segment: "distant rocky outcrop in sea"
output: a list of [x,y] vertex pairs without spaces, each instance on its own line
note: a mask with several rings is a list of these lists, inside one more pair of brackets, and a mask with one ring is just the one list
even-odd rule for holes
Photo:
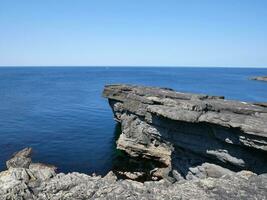
[[252,77],[251,80],[265,81],[267,81],[267,76],[254,76],[256,77]]
[[[27,148],[15,154],[11,159],[6,162],[7,170],[0,173],[0,199],[37,199],[44,200],[51,199],[55,200],[64,199],[267,199],[267,110],[266,103],[250,103],[226,100],[221,96],[212,96],[200,94],[180,93],[167,88],[148,87],[119,84],[117,85],[107,85],[102,95],[107,98],[114,114],[114,118],[121,125],[121,133],[117,142],[117,148],[124,151],[132,158],[149,160],[154,162],[153,168],[148,170],[140,168],[135,171],[129,170],[110,172],[104,177],[73,172],[68,174],[56,173],[56,167],[39,163],[31,163],[31,148]],[[143,176],[150,176],[150,181],[137,182]]]

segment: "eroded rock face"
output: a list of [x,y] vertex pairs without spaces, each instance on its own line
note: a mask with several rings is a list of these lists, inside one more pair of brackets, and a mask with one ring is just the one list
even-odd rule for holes
[[109,103],[114,113],[115,120],[121,123],[122,133],[117,142],[117,147],[125,151],[130,155],[134,157],[141,157],[156,160],[166,165],[166,169],[162,176],[171,176],[179,180],[182,178],[191,179],[211,177],[219,177],[225,174],[230,174],[242,170],[249,170],[258,174],[267,173],[267,107],[262,103],[256,105],[250,103],[226,100],[222,97],[197,94],[183,93],[176,92],[170,89],[125,85],[109,85],[104,88],[103,96],[109,99]]
[[8,169],[11,168],[29,168],[29,166],[31,162],[31,158],[30,158],[32,151],[32,149],[30,148],[26,148],[14,154],[12,158],[6,162],[6,165]]
[[144,182],[144,183],[128,180],[117,180],[117,177],[110,171],[105,177],[97,176],[91,176],[75,172],[67,174],[60,173],[58,174],[55,173],[55,167],[37,163],[30,163],[29,168],[19,167],[12,167],[7,170],[0,173],[0,200],[22,200],[26,199],[39,200],[57,200],[96,199],[149,199],[198,199],[260,199],[264,200],[267,196],[267,174],[263,174],[259,176],[249,171],[243,171],[229,175],[225,175],[219,178],[208,178],[178,182],[171,184],[166,180]]

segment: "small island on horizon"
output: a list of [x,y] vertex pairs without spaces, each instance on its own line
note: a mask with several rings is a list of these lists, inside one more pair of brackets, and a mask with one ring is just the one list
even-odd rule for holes
[[256,77],[251,77],[251,80],[264,81],[266,81],[267,83],[267,76],[254,76]]

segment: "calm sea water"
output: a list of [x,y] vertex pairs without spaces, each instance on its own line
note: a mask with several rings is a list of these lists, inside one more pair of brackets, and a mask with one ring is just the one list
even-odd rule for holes
[[213,68],[109,68],[105,67],[97,68],[58,68],[45,67],[41,68],[0,68],[0,170],[5,169],[5,162],[12,153],[30,145],[34,149],[33,160],[56,165],[60,171],[67,172],[74,171],[103,174],[113,168],[120,153],[115,150],[115,140],[119,132],[106,99],[100,97],[105,84],[120,83],[128,83],[154,86],[169,87],[179,91],[203,93],[214,95],[223,95],[230,99],[249,101],[267,101],[267,83],[247,79],[252,76],[267,74],[267,69]]

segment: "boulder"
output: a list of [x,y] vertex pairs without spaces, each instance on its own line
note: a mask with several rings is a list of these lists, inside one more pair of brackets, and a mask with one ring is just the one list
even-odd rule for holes
[[31,164],[31,159],[30,157],[32,152],[32,148],[26,148],[14,154],[12,158],[10,160],[6,161],[6,165],[8,169],[11,168],[29,168],[30,162]]

